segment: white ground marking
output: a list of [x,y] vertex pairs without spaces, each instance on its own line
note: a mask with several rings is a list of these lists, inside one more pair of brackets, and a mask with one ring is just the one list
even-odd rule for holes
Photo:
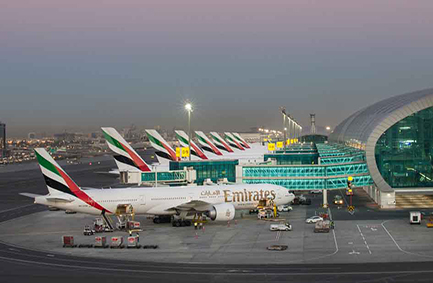
[[[335,245],[336,249],[334,253],[329,256],[337,254],[339,250],[339,249],[336,237],[335,230],[336,229],[332,229],[334,240]],[[330,209],[328,206],[328,216],[329,214],[331,221],[332,219],[332,214]]]
[[366,246],[368,250],[369,254],[373,254],[372,253],[366,240],[361,230],[359,225],[357,225],[358,230],[360,234],[364,241],[364,243]]
[[33,206],[35,204],[33,203],[30,204],[22,206],[9,209],[0,211],[0,213],[2,213],[15,210],[22,208],[29,207],[29,206]]
[[277,231],[276,237],[276,241],[278,242],[281,236],[281,231]]
[[391,220],[387,220],[383,222],[382,221],[381,225],[385,231],[389,236],[394,243],[400,251],[409,255],[412,255],[422,257],[429,258],[433,258],[433,256],[419,254],[406,251],[401,248],[396,241],[389,231],[387,229],[384,224]]

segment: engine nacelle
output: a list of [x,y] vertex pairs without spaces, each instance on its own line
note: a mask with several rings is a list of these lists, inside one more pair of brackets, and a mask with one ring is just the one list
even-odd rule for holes
[[233,205],[234,204],[222,203],[221,204],[217,204],[213,206],[211,210],[206,213],[209,218],[214,221],[229,221],[234,219],[235,215],[235,209]]

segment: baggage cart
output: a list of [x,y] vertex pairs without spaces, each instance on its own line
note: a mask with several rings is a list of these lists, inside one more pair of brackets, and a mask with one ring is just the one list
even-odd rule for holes
[[95,239],[95,243],[94,247],[97,248],[106,248],[108,247],[106,243],[106,236],[96,236]]
[[113,236],[115,237],[111,237],[111,243],[110,248],[124,248],[123,241],[123,237],[119,236]]
[[77,245],[74,244],[74,238],[73,236],[65,235],[66,236],[62,236],[62,239],[63,247],[68,247],[73,248],[77,246]]
[[129,236],[127,240],[128,241],[127,244],[127,248],[137,248],[137,249],[141,247],[141,245],[139,245],[139,238],[136,234],[135,236]]

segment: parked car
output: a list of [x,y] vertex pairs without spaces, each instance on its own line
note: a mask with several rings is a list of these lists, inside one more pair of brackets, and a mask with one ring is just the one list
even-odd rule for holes
[[69,210],[65,210],[65,213],[68,214],[76,214],[76,211]]
[[289,223],[280,223],[278,224],[271,224],[270,226],[270,230],[273,231],[291,231],[292,229],[292,225]]
[[319,221],[323,221],[323,218],[319,216],[313,216],[311,217],[310,217],[306,219],[306,223],[310,224],[311,223],[315,223]]
[[280,212],[288,212],[294,209],[291,206],[287,205],[281,205],[277,207],[277,210]]

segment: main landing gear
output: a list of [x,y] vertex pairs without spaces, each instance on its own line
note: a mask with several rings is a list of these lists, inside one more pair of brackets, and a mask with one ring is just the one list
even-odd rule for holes
[[192,222],[190,220],[174,219],[172,223],[172,226],[175,227],[180,227],[191,226]]

